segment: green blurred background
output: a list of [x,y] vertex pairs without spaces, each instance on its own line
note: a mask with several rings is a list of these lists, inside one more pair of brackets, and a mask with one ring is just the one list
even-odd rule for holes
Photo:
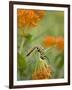
[[[24,53],[19,54],[18,52],[17,54],[17,58],[18,56],[17,61],[17,80],[29,80],[33,79],[31,77],[35,67],[35,65],[37,61],[38,59],[39,61],[39,56],[37,52],[35,51],[28,57],[26,57],[26,55],[30,48],[31,48],[37,45],[41,45],[42,47],[42,43],[45,36],[60,36],[64,37],[64,12],[62,11],[53,11],[47,10],[49,11],[45,11],[45,15],[44,16],[37,24],[37,26],[29,29],[29,35],[26,40],[26,38],[23,38],[22,40],[22,38],[19,31],[20,31],[18,27],[17,43],[18,51],[19,51],[20,46],[23,39],[25,40],[24,44],[24,48],[23,46],[22,51]],[[51,78],[64,78],[64,52],[61,53],[60,51],[55,48],[51,48],[47,50],[46,51],[45,53],[46,55],[49,59],[50,65],[52,66],[53,72],[53,77]]]

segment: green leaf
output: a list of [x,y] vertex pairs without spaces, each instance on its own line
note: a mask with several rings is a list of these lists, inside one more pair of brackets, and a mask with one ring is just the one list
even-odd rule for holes
[[17,57],[18,56],[17,60],[18,58],[18,66],[21,70],[22,69],[26,68],[26,63],[27,65],[25,58],[25,57],[18,53]]
[[57,68],[61,68],[64,64],[64,55],[62,54],[58,54],[60,55],[56,56],[55,60],[55,64]]
[[64,77],[64,54],[62,53],[58,55],[57,55],[55,59],[55,67],[56,69],[55,73],[54,78],[60,78]]
[[18,80],[22,80],[24,78],[25,74],[25,70],[27,66],[27,63],[24,56],[23,55],[18,53],[17,56],[17,74]]

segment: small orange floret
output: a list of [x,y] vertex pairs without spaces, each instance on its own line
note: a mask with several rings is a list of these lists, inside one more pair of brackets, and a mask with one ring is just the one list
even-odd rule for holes
[[55,38],[52,36],[47,36],[46,38],[45,36],[43,43],[44,41],[44,46],[49,47],[55,44]]
[[24,14],[25,10],[21,9],[18,9],[17,12],[18,17],[19,16]]

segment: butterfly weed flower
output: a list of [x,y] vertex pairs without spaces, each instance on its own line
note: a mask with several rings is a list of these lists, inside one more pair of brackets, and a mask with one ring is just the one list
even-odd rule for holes
[[51,47],[55,45],[57,47],[55,48],[59,48],[58,49],[63,51],[64,47],[64,38],[61,36],[53,37],[55,36],[46,36],[43,41],[44,48],[45,47]]
[[36,26],[38,21],[44,16],[45,11],[41,10],[28,10],[22,9],[18,9],[17,12],[17,20],[18,26],[19,28],[23,28],[27,27],[25,26],[32,27]]
[[46,61],[41,59],[40,58],[39,63],[37,67],[33,73],[32,74],[32,80],[37,80],[44,79],[48,79],[52,78],[52,74],[53,74],[50,64],[49,66]]
[[[24,43],[26,43],[26,40],[29,40],[29,44],[32,38],[28,36],[31,36],[31,34],[29,33],[30,31],[29,31],[31,27],[34,27],[37,26],[38,21],[40,21],[44,15],[45,11],[42,10],[42,11],[41,10],[28,10],[28,9],[19,9],[17,10],[17,27],[18,27],[18,29],[19,30],[18,33],[22,37],[22,42],[21,42],[20,49],[19,49],[19,52],[21,53],[24,46]],[[25,40],[24,40],[25,39]],[[29,40],[30,39],[30,40]]]

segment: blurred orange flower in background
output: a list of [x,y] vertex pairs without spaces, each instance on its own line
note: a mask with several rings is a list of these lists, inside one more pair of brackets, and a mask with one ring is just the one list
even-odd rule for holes
[[36,26],[38,21],[44,16],[44,12],[46,11],[40,10],[30,10],[18,9],[17,12],[17,19],[18,27],[20,28],[24,28],[26,26],[32,27]]
[[45,47],[51,47],[49,46],[55,45],[55,40],[56,42],[55,37],[51,36],[47,36],[45,37],[43,42]]
[[57,48],[63,50],[64,48],[64,38],[61,36],[57,37],[51,36],[46,36],[43,41],[43,45],[46,47],[50,47],[54,45],[56,45]]

